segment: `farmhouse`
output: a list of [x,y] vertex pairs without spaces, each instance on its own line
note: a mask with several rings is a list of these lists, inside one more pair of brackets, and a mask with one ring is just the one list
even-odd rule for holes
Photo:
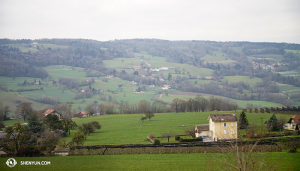
[[105,92],[105,90],[103,89],[98,88],[97,91],[98,92]]
[[89,116],[89,112],[87,111],[82,111],[78,113],[78,116],[81,117],[88,117]]
[[195,128],[196,133],[196,137],[200,137],[200,136],[216,141],[214,140],[223,139],[233,139],[237,138],[237,123],[238,119],[234,113],[226,113],[222,114],[211,114],[209,115],[207,120],[209,120],[209,125],[196,125]]
[[284,125],[284,129],[293,130],[299,130],[300,126],[300,115],[294,115],[294,116],[290,118],[291,119],[287,122],[288,123]]
[[58,112],[53,109],[50,108],[43,113],[45,117],[46,116],[49,114],[56,115],[57,115],[60,120],[62,118],[62,114]]
[[133,68],[134,70],[138,70],[141,69],[141,66],[134,66]]

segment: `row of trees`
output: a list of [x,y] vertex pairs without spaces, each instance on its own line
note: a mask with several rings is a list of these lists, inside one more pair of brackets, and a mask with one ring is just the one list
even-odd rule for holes
[[[196,96],[195,98],[191,98],[187,100],[176,98],[169,104],[163,101],[154,99],[152,103],[148,101],[144,100],[137,102],[131,103],[127,102],[121,102],[120,104],[116,104],[114,101],[110,102],[106,101],[98,106],[100,113],[112,114],[119,113],[123,114],[144,113],[150,111],[154,113],[180,112],[189,112],[212,111],[226,111],[235,110],[239,107],[235,102],[231,102],[231,101],[227,99],[223,99],[212,96],[207,99],[201,96]],[[94,113],[96,113],[96,108],[94,108]]]

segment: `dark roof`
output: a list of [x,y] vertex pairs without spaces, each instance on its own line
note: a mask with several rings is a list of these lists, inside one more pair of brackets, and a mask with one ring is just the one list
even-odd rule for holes
[[300,115],[294,115],[294,116],[290,118],[290,120],[286,123],[291,123],[292,119],[294,119],[297,125],[300,124]]
[[213,122],[225,122],[234,121],[238,121],[238,120],[235,114],[233,113],[225,113],[221,114],[210,114],[208,118],[208,120],[211,118]]
[[195,129],[197,132],[204,131],[209,131],[209,125],[197,125],[196,124]]

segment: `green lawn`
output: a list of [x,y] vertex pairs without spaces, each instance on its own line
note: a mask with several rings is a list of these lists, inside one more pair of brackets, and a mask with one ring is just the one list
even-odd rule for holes
[[[187,154],[135,154],[127,155],[129,154],[121,155],[93,155],[79,156],[35,157],[25,158],[27,157],[14,157],[18,163],[14,168],[9,168],[5,163],[9,157],[0,158],[0,168],[7,170],[52,170],[122,170],[150,170],[148,171],[159,170],[211,170],[220,169],[220,163],[215,162],[211,157],[221,158],[222,156],[217,153],[206,154],[202,153],[191,153]],[[299,160],[300,156],[300,153],[272,152],[263,154],[263,157],[269,165],[273,165],[275,169],[279,171],[286,170],[294,171],[299,170],[300,164]],[[44,166],[35,165],[29,166],[20,165],[21,161],[50,161],[52,165]]]

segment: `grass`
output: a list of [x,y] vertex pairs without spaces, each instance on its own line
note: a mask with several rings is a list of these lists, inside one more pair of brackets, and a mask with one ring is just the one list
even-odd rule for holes
[[86,76],[83,68],[73,67],[76,70],[72,70],[72,67],[68,66],[60,65],[55,65],[57,66],[52,66],[44,67],[44,68],[54,80],[58,80],[60,78],[85,78]]
[[286,86],[282,86],[278,87],[281,92],[289,91],[296,90],[300,91],[300,87]]
[[256,83],[261,82],[262,82],[261,78],[253,77],[255,78],[250,79],[250,77],[246,76],[225,76],[223,80],[223,81],[228,80],[228,83],[238,82],[242,82],[242,81],[249,84],[250,86],[254,86]]
[[231,47],[229,48],[239,53],[242,53],[242,47]]
[[[175,113],[164,113],[156,114],[151,120],[145,120],[143,124],[140,119],[144,114],[119,114],[109,115],[91,116],[87,118],[72,119],[78,124],[86,123],[92,121],[98,121],[102,126],[101,130],[98,130],[94,133],[90,134],[84,144],[85,145],[117,144],[139,144],[139,125],[141,125],[140,129],[141,141],[142,144],[149,144],[146,138],[151,132],[158,136],[165,133],[173,132],[179,134],[184,134],[184,130],[192,128],[196,125],[203,124],[208,124],[209,122],[207,119],[208,115],[212,113],[226,113],[224,111],[222,112],[197,112]],[[270,118],[272,114],[264,113],[265,114],[257,113],[246,113],[249,123],[261,123],[261,117],[263,118],[263,122]],[[288,115],[276,114],[277,119],[282,116],[288,120],[292,115]],[[161,143],[167,143],[167,138],[161,138]],[[72,136],[75,131],[74,130],[68,138],[68,141],[70,141]],[[174,137],[170,138],[170,142],[176,142]],[[229,112],[234,113],[234,111],[226,111]],[[237,116],[239,113],[237,110]]]
[[[211,76],[213,70],[205,68],[198,68],[192,65],[176,63],[172,63],[166,62],[166,58],[162,57],[152,57],[154,56],[139,53],[135,53],[136,56],[144,55],[144,59],[142,59],[143,60],[151,65],[152,68],[162,68],[160,67],[176,68],[180,70],[181,72],[185,72],[186,74],[185,75],[181,74],[180,75],[181,77],[184,76],[188,77],[187,72],[188,72],[193,76],[201,77],[203,76],[208,77],[206,76]],[[141,65],[142,61],[140,59],[126,58],[117,58],[113,60],[104,60],[103,63],[106,67],[111,68],[116,68],[116,70],[120,71],[125,68],[132,68],[132,67],[137,65]],[[161,71],[157,73],[163,73],[167,76],[170,73],[175,77],[180,74],[172,74],[175,73],[175,69],[171,69],[167,71]],[[130,71],[125,71],[130,73],[134,71],[128,70]],[[121,61],[124,60],[123,62]]]
[[22,119],[17,119],[15,120],[10,120],[4,121],[5,126],[9,126],[14,125],[14,124],[19,122],[19,123],[23,124],[24,122],[24,120]]
[[16,106],[19,105],[13,101],[20,100],[23,102],[28,102],[32,103],[32,105],[33,109],[38,110],[51,106],[49,105],[43,104],[30,100],[29,100],[25,98],[20,95],[16,94],[18,93],[7,92],[0,90],[0,101],[5,105],[11,106],[10,107],[10,116],[12,116],[12,113],[16,110]]
[[214,51],[213,50],[212,55],[208,54],[207,53],[204,57],[200,58],[206,62],[213,63],[237,63],[237,61],[233,60],[232,60],[228,57],[227,57],[226,53],[224,53],[220,51]]
[[[212,161],[211,156],[218,158],[220,158],[221,154],[215,153],[208,154],[202,153],[190,153],[188,154],[147,154],[103,155],[72,156],[40,157],[32,157],[28,158],[24,157],[15,157],[18,163],[14,168],[9,168],[5,163],[9,157],[0,158],[0,168],[7,170],[31,170],[29,171],[38,170],[101,170],[164,170],[201,170],[216,169],[220,164]],[[274,165],[275,170],[288,170],[293,171],[299,169],[300,165],[299,159],[300,153],[272,152],[266,152],[263,156],[268,164]],[[20,165],[20,161],[50,161],[52,165],[44,166],[35,165],[29,166],[24,166]]]

